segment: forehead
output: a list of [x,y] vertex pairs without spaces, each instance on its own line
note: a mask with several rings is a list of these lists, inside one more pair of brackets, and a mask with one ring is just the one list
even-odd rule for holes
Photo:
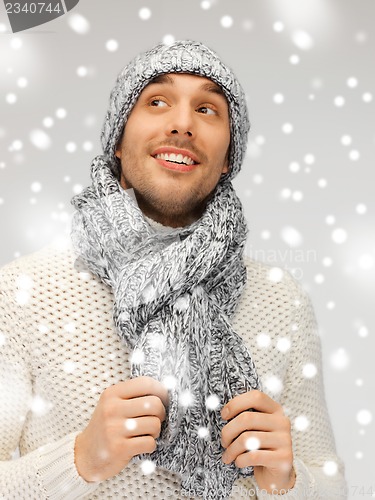
[[152,79],[145,88],[146,89],[158,84],[177,88],[184,85],[188,85],[190,89],[198,91],[206,92],[215,94],[221,96],[226,100],[227,100],[225,95],[221,87],[217,84],[211,80],[205,77],[188,73],[170,73],[166,74],[159,75]]

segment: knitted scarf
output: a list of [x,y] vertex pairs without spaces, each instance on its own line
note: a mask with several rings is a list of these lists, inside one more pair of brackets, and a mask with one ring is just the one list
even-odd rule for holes
[[92,272],[112,288],[114,296],[114,322],[121,338],[125,340],[132,351],[131,364],[131,377],[146,375],[165,383],[169,390],[170,401],[155,452],[134,458],[152,460],[156,465],[181,475],[181,488],[190,495],[202,496],[206,499],[225,499],[229,494],[238,475],[249,476],[253,474],[252,466],[240,469],[233,464],[224,464],[221,460],[224,450],[220,443],[222,429],[226,422],[221,419],[220,411],[223,405],[237,395],[261,386],[251,357],[241,338],[235,333],[230,322],[246,282],[246,269],[243,262],[243,252],[247,230],[241,204],[230,182],[219,183],[209,201],[201,218],[175,235],[156,233],[145,219],[137,204],[132,190],[124,190],[111,172],[109,156],[96,156],[91,165],[92,185],[73,198],[72,203],[77,209],[73,217],[72,238],[74,248]]

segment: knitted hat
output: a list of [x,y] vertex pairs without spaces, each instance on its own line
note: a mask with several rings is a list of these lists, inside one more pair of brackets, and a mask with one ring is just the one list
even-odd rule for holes
[[136,57],[120,72],[110,96],[110,103],[102,130],[101,140],[104,153],[114,157],[117,144],[121,136],[128,117],[140,94],[150,81],[158,75],[170,73],[187,73],[199,75],[210,79],[221,87],[228,101],[230,118],[231,138],[229,164],[230,170],[222,179],[232,179],[240,170],[246,148],[248,131],[250,127],[245,96],[243,89],[230,68],[223,63],[215,52],[199,42],[191,41],[177,41],[170,45],[160,44]]

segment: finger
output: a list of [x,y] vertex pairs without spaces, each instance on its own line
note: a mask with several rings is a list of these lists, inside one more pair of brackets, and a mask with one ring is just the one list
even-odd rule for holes
[[156,450],[157,445],[155,440],[152,436],[146,435],[147,436],[135,437],[132,438],[127,441],[127,445],[124,449],[124,457],[128,460],[133,457],[140,454],[145,453],[151,453]]
[[274,431],[279,428],[275,422],[275,419],[273,415],[262,413],[248,411],[244,411],[238,415],[223,427],[221,437],[221,445],[226,448],[242,433],[246,431],[260,431],[269,432]]
[[273,413],[277,411],[282,411],[282,407],[275,401],[263,392],[256,390],[253,390],[237,396],[228,402],[222,409],[221,414],[223,419],[228,420],[242,412],[250,409],[254,409],[260,412],[267,413]]
[[122,419],[123,430],[125,438],[132,438],[138,436],[143,436],[150,435],[155,439],[160,436],[161,426],[161,422],[159,418],[155,417],[148,417],[128,418]]
[[[223,462],[228,464],[235,460],[240,455],[244,453],[262,450],[274,450],[282,449],[285,445],[283,437],[280,433],[260,432],[244,432],[224,451],[222,458]],[[263,464],[255,464],[259,466]]]
[[160,382],[150,377],[143,376],[121,382],[118,383],[110,389],[115,391],[115,394],[122,399],[130,399],[143,396],[154,395],[159,397],[166,408],[169,403],[169,398],[167,388]]
[[242,454],[237,457],[234,462],[237,467],[241,468],[249,466],[263,466],[268,468],[277,469],[288,471],[291,467],[291,462],[287,457],[280,453],[270,450],[256,450],[254,451],[249,451]]
[[151,395],[153,396],[144,396],[123,401],[121,406],[122,410],[122,416],[130,418],[134,418],[144,416],[153,416],[157,417],[162,421],[164,421],[166,417],[166,411],[164,405],[159,397]]

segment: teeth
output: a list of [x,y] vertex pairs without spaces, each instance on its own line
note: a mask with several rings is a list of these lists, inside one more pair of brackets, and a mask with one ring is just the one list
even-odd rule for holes
[[166,153],[156,154],[155,158],[173,162],[178,163],[182,163],[187,165],[191,165],[195,164],[194,160],[193,160],[188,156],[183,156],[182,154]]

